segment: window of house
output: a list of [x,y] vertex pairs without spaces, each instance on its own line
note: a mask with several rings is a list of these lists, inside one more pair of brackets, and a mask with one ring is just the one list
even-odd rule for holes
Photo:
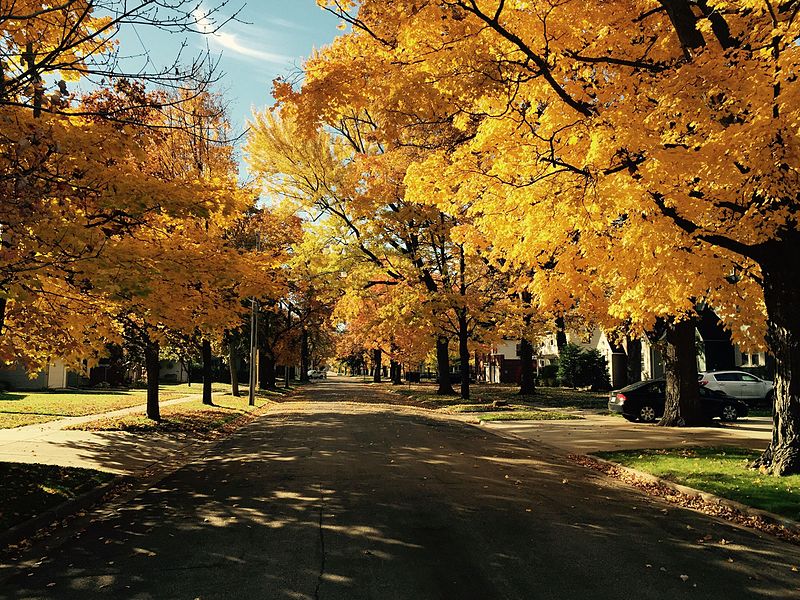
[[741,356],[742,365],[749,365],[750,363],[750,358],[748,354],[743,352]]
[[751,362],[752,366],[759,366],[760,364],[760,355],[758,354],[752,354],[751,358]]

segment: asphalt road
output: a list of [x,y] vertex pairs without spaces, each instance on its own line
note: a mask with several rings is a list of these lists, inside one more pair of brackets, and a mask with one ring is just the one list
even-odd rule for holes
[[286,404],[225,440],[204,458],[181,469],[126,506],[113,517],[94,524],[33,569],[7,581],[0,590],[0,598],[115,599],[400,599],[639,599],[800,597],[800,548],[654,500],[571,463],[545,449],[526,446],[465,425],[372,405],[341,404],[335,401],[374,393],[366,387],[328,381],[313,387],[314,402]]

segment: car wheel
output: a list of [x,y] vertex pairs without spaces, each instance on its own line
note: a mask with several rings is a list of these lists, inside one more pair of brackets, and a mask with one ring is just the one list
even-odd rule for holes
[[725,404],[722,409],[720,418],[724,421],[733,421],[737,420],[738,416],[738,412],[735,406],[730,404]]
[[640,421],[648,423],[654,422],[656,419],[656,413],[654,408],[650,405],[644,405],[640,407],[638,416]]

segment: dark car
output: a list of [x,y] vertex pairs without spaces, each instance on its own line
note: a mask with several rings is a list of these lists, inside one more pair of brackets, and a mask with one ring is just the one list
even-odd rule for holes
[[[665,403],[665,380],[659,379],[638,382],[611,392],[608,404],[609,411],[621,414],[627,419],[631,421],[653,422],[663,415]],[[700,387],[699,389],[701,406],[706,414],[711,418],[717,417],[724,421],[733,421],[748,414],[748,408],[745,403],[723,392]]]

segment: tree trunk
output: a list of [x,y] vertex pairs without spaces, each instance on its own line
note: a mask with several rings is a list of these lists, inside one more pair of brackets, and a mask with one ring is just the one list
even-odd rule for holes
[[449,353],[449,338],[442,336],[437,338],[436,345],[436,353],[439,384],[437,395],[456,395],[451,383]]
[[467,400],[470,398],[470,360],[471,356],[468,347],[469,334],[468,327],[467,313],[466,309],[459,310],[459,353],[461,381],[460,386],[460,394],[462,399]]
[[800,311],[796,305],[800,292],[800,262],[789,257],[797,256],[797,249],[800,244],[800,235],[796,234],[778,246],[781,251],[760,263],[764,282],[764,295],[768,318],[767,344],[769,352],[775,359],[775,370],[773,394],[773,427],[770,445],[754,465],[772,474],[781,476],[800,473],[800,378],[800,323]]
[[664,7],[678,37],[682,47],[686,49],[694,49],[702,47],[705,43],[703,36],[697,28],[697,18],[694,14],[689,0],[660,0],[660,4]]
[[300,382],[308,382],[309,380],[308,372],[310,365],[308,333],[304,326],[301,334],[301,370],[299,378]]
[[0,298],[0,335],[2,335],[4,329],[5,317],[7,302],[7,298]]
[[391,363],[391,367],[392,373],[391,377],[392,385],[402,385],[402,367],[400,363],[393,360]]
[[701,410],[696,362],[695,323],[693,319],[687,319],[670,325],[667,330],[665,355],[666,397],[664,414],[658,425],[663,426],[691,426],[708,425],[710,420]]
[[238,374],[238,357],[233,343],[232,341],[229,345],[228,359],[230,375],[232,396],[236,397],[240,397]]
[[159,349],[159,343],[155,341],[153,342],[148,342],[145,347],[145,366],[147,377],[147,403],[146,414],[149,419],[157,421],[161,421],[159,402],[159,378],[160,372]]
[[382,379],[381,377],[382,373],[382,352],[380,348],[376,349],[373,349],[373,383],[381,383]]
[[212,365],[212,353],[211,342],[207,339],[202,339],[203,384],[202,403],[205,405],[213,405],[212,396],[212,380],[213,376]]
[[627,384],[631,384],[636,382],[641,381],[642,363],[642,343],[640,338],[628,337],[626,341],[627,365]]
[[260,362],[260,367],[259,372],[260,380],[259,384],[261,389],[276,389],[276,361],[274,355],[270,352],[261,349]]
[[520,344],[521,377],[519,395],[530,395],[535,393],[535,378],[533,356],[533,346],[530,340],[522,338]]
[[556,327],[556,344],[559,354],[566,346],[568,342],[566,332],[566,328],[565,321],[564,317],[557,317],[555,321]]

